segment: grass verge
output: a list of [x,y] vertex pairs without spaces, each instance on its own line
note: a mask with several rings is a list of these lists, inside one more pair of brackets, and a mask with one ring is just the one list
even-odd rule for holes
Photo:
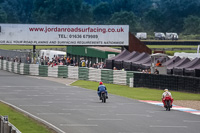
[[[111,84],[103,84],[107,87],[108,93],[117,95],[129,98],[140,100],[150,100],[161,101],[161,97],[163,92],[163,90],[152,89],[144,88],[132,88],[127,86]],[[200,101],[200,94],[187,93],[174,91],[169,91],[171,92],[174,99],[177,100],[196,100]],[[73,86],[77,86],[88,89],[97,90],[98,86],[98,82],[88,81],[79,80],[71,84]]]
[[23,133],[56,133],[54,132],[46,127],[42,124],[28,117],[17,111],[11,107],[0,102],[0,115],[5,116],[3,115],[7,115],[10,123],[11,123],[19,130]]

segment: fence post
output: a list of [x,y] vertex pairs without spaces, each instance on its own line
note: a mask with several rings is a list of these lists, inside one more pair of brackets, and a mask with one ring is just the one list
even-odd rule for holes
[[8,130],[8,122],[4,122],[4,132],[2,133],[9,133]]
[[0,133],[3,133],[3,125],[4,127],[3,122],[3,117],[0,116]]

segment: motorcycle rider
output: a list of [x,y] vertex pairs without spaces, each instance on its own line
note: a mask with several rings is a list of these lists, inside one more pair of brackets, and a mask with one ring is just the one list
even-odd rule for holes
[[100,95],[102,91],[105,91],[106,93],[106,98],[108,98],[107,94],[107,90],[105,86],[104,84],[103,86],[103,82],[99,82],[99,87],[98,85],[97,93],[100,99],[101,101],[101,99]]
[[164,89],[164,93],[162,94],[162,98],[166,98],[164,97],[169,96],[172,98],[172,96],[170,92],[169,93],[168,89]]
[[164,105],[165,106],[166,106],[165,99],[165,97],[168,97],[166,96],[171,97],[171,106],[172,108],[173,99],[171,93],[167,90],[169,89],[164,89],[164,93],[162,95],[162,101]]

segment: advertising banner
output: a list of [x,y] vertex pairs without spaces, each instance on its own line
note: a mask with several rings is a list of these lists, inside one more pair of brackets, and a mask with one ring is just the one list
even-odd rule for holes
[[128,46],[129,42],[129,26],[127,25],[56,25],[34,24],[0,24],[0,44],[3,45],[58,45],[64,45],[85,46]]

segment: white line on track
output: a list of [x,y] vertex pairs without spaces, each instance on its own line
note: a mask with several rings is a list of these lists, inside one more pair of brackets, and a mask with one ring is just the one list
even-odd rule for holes
[[157,128],[187,128],[187,126],[163,126],[155,125],[151,125],[148,127]]
[[2,101],[0,100],[2,102],[10,106],[11,106],[17,110],[23,113],[24,113],[29,116],[36,120],[40,121],[41,122],[49,127],[51,127],[56,130],[60,132],[61,133],[67,133],[63,131],[57,127],[50,123],[32,114],[26,111],[21,109],[16,106],[11,104],[4,101]]
[[74,127],[97,127],[99,125],[91,124],[60,124],[60,126]]

